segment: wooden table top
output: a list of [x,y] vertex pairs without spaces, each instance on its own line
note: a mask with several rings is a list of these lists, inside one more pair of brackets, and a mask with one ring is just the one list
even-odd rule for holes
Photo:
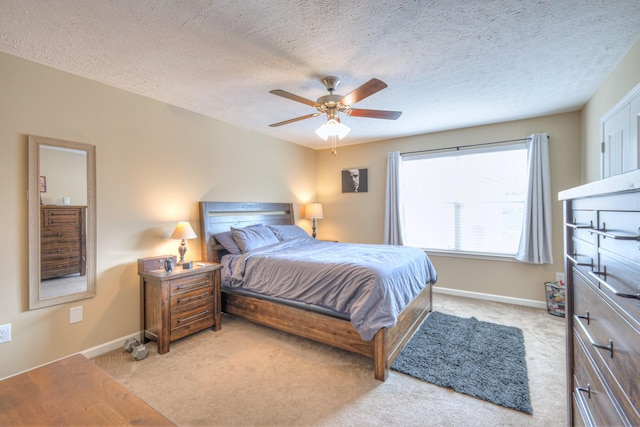
[[135,425],[174,426],[171,422],[85,357],[78,354],[4,380],[0,382],[0,425],[4,426],[43,425],[85,426],[96,425]]

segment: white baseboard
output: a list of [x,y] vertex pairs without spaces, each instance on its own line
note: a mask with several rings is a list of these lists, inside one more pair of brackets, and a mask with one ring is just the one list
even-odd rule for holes
[[79,352],[70,354],[66,356],[45,363],[16,373],[0,379],[1,381],[34,369],[38,368],[79,353],[90,359],[116,349],[123,347],[125,342],[128,338],[134,338],[139,339],[141,333],[137,332],[99,345]]
[[469,298],[485,300],[510,304],[546,309],[546,303],[541,301],[509,297],[498,295],[481,293],[434,286],[433,291],[434,293],[438,293]]
[[79,352],[88,358],[92,358],[106,353],[119,348],[123,348],[124,344],[127,339],[132,338],[140,339],[140,334],[141,333],[137,332],[99,345]]

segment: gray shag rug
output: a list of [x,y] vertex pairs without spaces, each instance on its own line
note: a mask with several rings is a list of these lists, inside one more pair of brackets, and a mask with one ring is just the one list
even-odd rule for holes
[[475,318],[463,318],[438,312],[432,312],[397,357],[391,368],[419,379],[506,407],[514,409],[532,415],[528,381],[523,332],[518,328],[479,321]]

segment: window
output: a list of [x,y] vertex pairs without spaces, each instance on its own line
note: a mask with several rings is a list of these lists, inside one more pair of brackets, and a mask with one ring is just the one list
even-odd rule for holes
[[522,227],[527,183],[527,154],[526,143],[506,146],[404,156],[401,172],[406,244],[430,250],[454,253],[511,256],[517,252]]

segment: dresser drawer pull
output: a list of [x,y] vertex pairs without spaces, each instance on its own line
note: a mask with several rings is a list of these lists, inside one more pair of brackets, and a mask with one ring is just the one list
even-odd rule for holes
[[[633,294],[621,291],[615,288],[606,281],[606,266],[603,266],[603,271],[597,272],[593,271],[589,271],[588,275],[592,277],[600,284],[604,286],[611,292],[617,296],[625,298],[640,299],[640,293]],[[604,278],[599,277],[603,276]]]
[[590,399],[591,397],[591,393],[590,384],[587,384],[587,388],[577,387],[576,390],[578,392],[584,392],[586,393],[588,398]]
[[205,292],[199,295],[194,296],[187,298],[178,298],[177,301],[178,303],[187,302],[197,299],[203,298],[208,296],[210,292],[206,291]]
[[609,351],[610,358],[613,358],[613,341],[611,340],[609,340],[609,346],[595,343],[592,340],[591,344],[595,347],[599,349],[601,349]]
[[593,224],[591,220],[589,224],[578,224],[574,218],[574,222],[572,223],[566,223],[565,225],[568,227],[575,229],[591,229],[593,228]]
[[176,289],[179,290],[188,289],[196,287],[203,285],[207,285],[209,282],[208,278],[204,280],[199,282],[193,283],[188,284],[190,285],[178,285]]
[[179,323],[191,320],[192,319],[206,315],[210,312],[209,311],[207,308],[207,310],[185,318],[181,318],[179,317],[177,318],[177,322]]
[[617,240],[635,240],[640,241],[640,235],[635,236],[633,235],[629,235],[617,234],[606,231],[605,225],[603,222],[603,228],[590,230],[590,232],[596,234],[605,238],[609,238]]
[[586,319],[587,321],[587,325],[591,324],[590,323],[590,314],[587,310],[585,315],[576,315],[577,318],[582,319]]
[[580,263],[577,259],[577,254],[573,253],[572,255],[566,254],[567,259],[569,259],[574,265],[581,266],[586,266],[593,267],[593,259],[591,259],[589,263]]

